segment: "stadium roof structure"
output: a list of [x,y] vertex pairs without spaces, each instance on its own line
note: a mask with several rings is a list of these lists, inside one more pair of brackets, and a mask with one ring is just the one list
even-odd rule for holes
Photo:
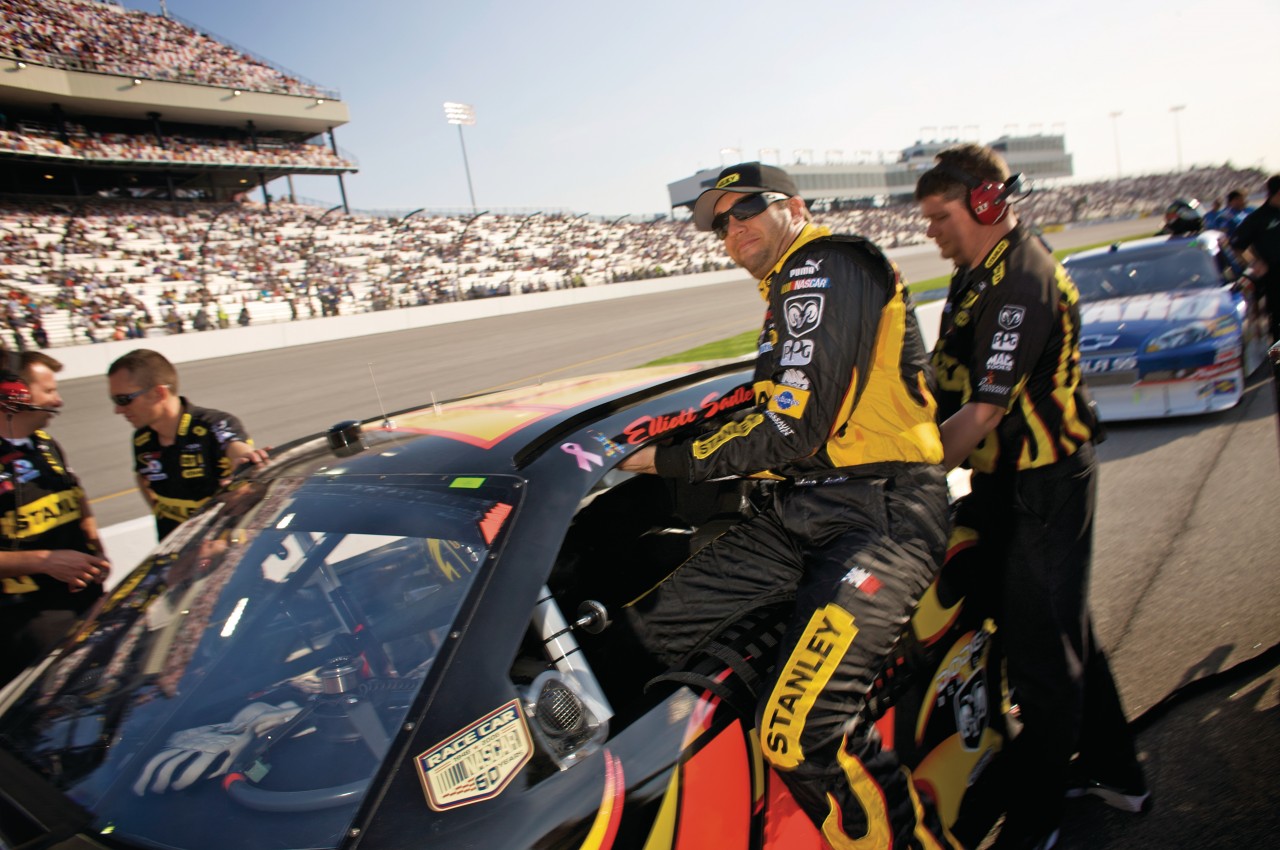
[[332,132],[349,121],[348,106],[328,90],[302,83],[292,91],[216,85],[182,79],[157,79],[164,71],[148,76],[98,70],[72,56],[31,54],[17,45],[0,43],[0,193],[40,196],[194,197],[223,200],[256,188],[275,178],[297,174],[341,175],[358,171],[353,156],[338,151]]
[[[793,179],[803,198],[810,203],[848,203],[860,204],[908,199],[912,197],[919,174],[933,166],[936,153],[961,141],[947,140],[918,141],[902,150],[894,162],[858,163],[837,162],[821,164],[804,163],[780,164]],[[1073,173],[1073,157],[1066,149],[1063,135],[1006,136],[986,143],[1002,154],[1013,172],[1021,172],[1030,181],[1070,177]],[[713,186],[722,168],[700,170],[693,175],[668,184],[671,208],[691,208],[700,192]]]

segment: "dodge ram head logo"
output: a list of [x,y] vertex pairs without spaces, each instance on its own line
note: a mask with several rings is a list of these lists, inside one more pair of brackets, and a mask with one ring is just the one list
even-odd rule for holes
[[801,337],[814,330],[820,325],[824,301],[823,294],[793,296],[784,302],[784,313],[788,331],[792,337]]

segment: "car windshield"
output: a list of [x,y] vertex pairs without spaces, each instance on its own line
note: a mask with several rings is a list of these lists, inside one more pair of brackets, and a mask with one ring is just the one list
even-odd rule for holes
[[1171,250],[1163,247],[1156,250],[1123,250],[1086,257],[1071,258],[1064,264],[1080,293],[1081,302],[1086,302],[1162,292],[1173,292],[1221,286],[1223,279],[1212,259],[1203,251],[1192,246]]
[[502,476],[321,476],[242,481],[220,494],[216,505],[185,524],[115,590],[81,631],[70,649],[44,669],[0,719],[0,746],[85,811],[104,842],[189,850],[334,847],[342,840],[361,800],[424,683],[478,574],[489,568],[517,503],[518,482]]

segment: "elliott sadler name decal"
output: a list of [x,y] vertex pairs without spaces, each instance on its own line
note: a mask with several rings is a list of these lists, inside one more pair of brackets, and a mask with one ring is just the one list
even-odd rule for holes
[[704,398],[698,407],[689,407],[669,415],[644,416],[637,419],[623,428],[623,434],[628,444],[638,444],[676,429],[703,420],[711,419],[725,412],[754,403],[754,395],[750,387],[742,386],[723,396],[713,393]]

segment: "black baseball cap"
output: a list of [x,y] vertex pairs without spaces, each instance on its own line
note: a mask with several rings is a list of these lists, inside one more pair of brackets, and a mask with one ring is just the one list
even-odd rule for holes
[[776,192],[795,197],[800,194],[790,176],[782,169],[757,162],[749,162],[730,166],[720,173],[713,187],[705,190],[699,195],[694,206],[693,217],[697,231],[711,231],[715,206],[721,196],[727,193],[752,194],[763,192]]

